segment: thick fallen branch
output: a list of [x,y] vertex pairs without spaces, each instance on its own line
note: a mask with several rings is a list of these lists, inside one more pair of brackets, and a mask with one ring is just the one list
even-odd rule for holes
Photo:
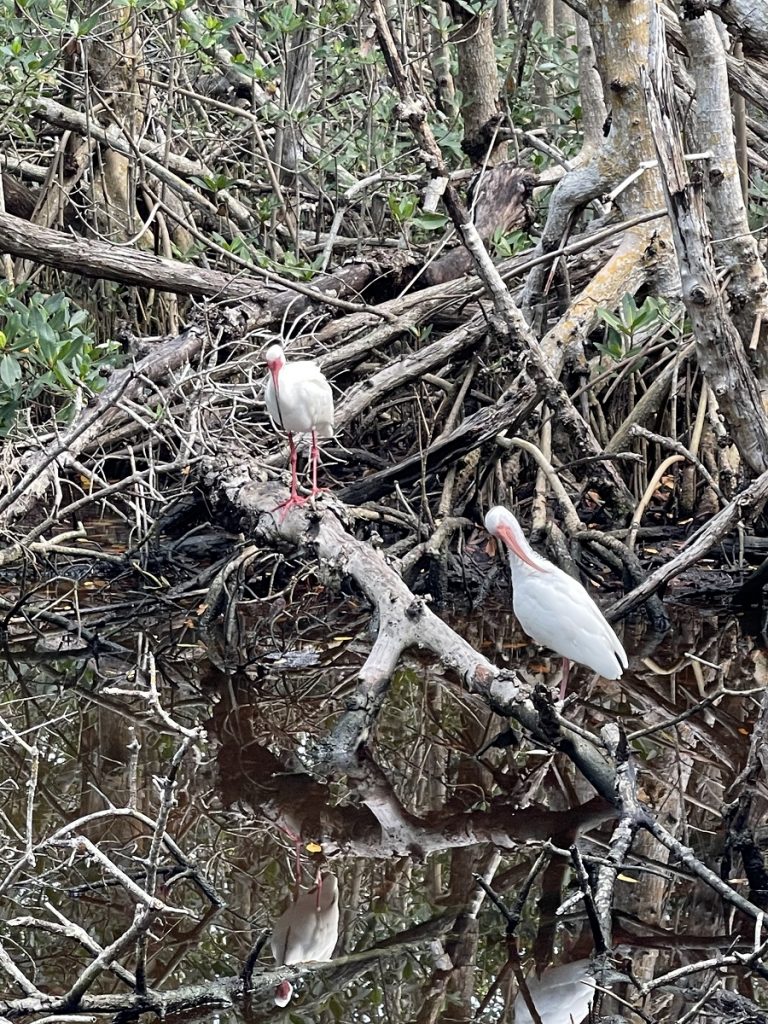
[[180,294],[247,298],[267,294],[268,290],[262,280],[242,275],[233,275],[199,268],[192,264],[158,256],[146,251],[88,238],[83,238],[46,228],[6,213],[0,213],[0,249],[4,252],[66,271],[125,284],[170,291]]
[[366,262],[353,262],[332,274],[315,279],[311,286],[283,278],[276,274],[254,268],[254,274],[230,274],[199,268],[193,264],[154,255],[138,249],[74,236],[39,226],[6,213],[0,213],[0,251],[70,272],[131,285],[189,295],[248,300],[263,307],[263,314],[256,319],[259,324],[277,321],[290,309],[295,316],[307,306],[299,298],[335,306],[349,312],[367,312],[374,317],[378,315],[373,308],[345,300],[342,296],[358,294],[371,280],[404,260],[391,254],[374,255]]
[[388,691],[389,682],[403,651],[412,648],[430,651],[463,682],[469,691],[479,695],[491,710],[505,717],[515,717],[542,743],[553,743],[570,757],[601,795],[612,802],[615,796],[613,768],[596,745],[562,723],[559,731],[553,720],[543,721],[539,712],[527,698],[527,687],[511,672],[497,668],[433,613],[424,601],[413,594],[382,553],[352,536],[341,522],[347,511],[337,504],[323,504],[317,512],[295,510],[281,522],[274,510],[285,495],[284,488],[258,482],[259,471],[244,460],[230,466],[214,463],[203,483],[223,518],[233,520],[247,536],[257,536],[270,545],[282,540],[301,548],[310,547],[324,568],[338,575],[351,576],[376,609],[377,637],[358,678],[357,691],[326,744],[321,757],[333,771],[354,771],[358,763],[357,752],[371,730]]

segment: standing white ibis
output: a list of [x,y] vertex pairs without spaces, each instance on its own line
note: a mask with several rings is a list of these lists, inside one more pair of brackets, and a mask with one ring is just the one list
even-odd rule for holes
[[317,365],[310,360],[287,362],[282,346],[275,344],[268,349],[265,356],[270,375],[267,380],[265,399],[268,412],[274,423],[288,434],[292,480],[290,498],[279,507],[283,509],[283,517],[293,507],[303,505],[308,499],[298,494],[297,483],[297,451],[293,434],[311,432],[310,458],[312,474],[311,498],[321,491],[316,484],[319,455],[318,437],[332,437],[334,432],[334,407],[331,387]]
[[[290,965],[314,961],[330,961],[338,939],[339,919],[339,899],[337,878],[329,872],[318,872],[316,883],[310,890],[298,894],[274,925],[270,942],[273,954],[278,965]],[[280,1007],[286,1006],[292,997],[293,987],[289,980],[284,980],[275,988],[274,1001]]]
[[507,545],[512,577],[514,613],[524,631],[538,644],[549,648],[563,658],[563,671],[560,698],[564,698],[570,661],[583,664],[605,678],[612,680],[620,678],[628,662],[623,646],[598,607],[581,584],[531,548],[515,516],[505,508],[496,505],[485,517],[486,530]]

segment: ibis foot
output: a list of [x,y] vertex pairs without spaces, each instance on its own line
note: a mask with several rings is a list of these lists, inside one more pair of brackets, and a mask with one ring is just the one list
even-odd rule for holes
[[288,981],[284,979],[276,988],[274,994],[274,1002],[279,1007],[284,1007],[290,1002],[293,992],[293,985]]
[[280,522],[282,523],[290,511],[294,508],[301,507],[307,503],[308,498],[297,494],[292,494],[287,500],[279,504],[272,512],[280,512]]

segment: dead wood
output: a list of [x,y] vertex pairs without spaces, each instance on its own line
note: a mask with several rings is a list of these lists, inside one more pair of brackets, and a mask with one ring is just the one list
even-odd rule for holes
[[690,181],[685,163],[676,97],[661,19],[655,16],[648,72],[643,72],[644,88],[662,175],[663,184],[683,285],[683,299],[693,325],[699,363],[722,408],[742,457],[755,473],[762,473],[768,466],[768,425],[754,376],[751,371],[738,333],[731,320],[720,291],[707,225],[702,188]]
[[351,576],[377,610],[378,636],[359,675],[357,693],[317,756],[327,770],[353,772],[357,764],[357,753],[373,726],[386,695],[389,682],[403,651],[411,647],[430,651],[497,714],[516,718],[542,742],[553,742],[570,757],[604,798],[613,800],[614,779],[608,762],[594,745],[569,729],[567,723],[542,717],[541,708],[524,699],[526,689],[514,673],[497,668],[459,636],[412,593],[382,553],[352,536],[342,524],[348,512],[336,503],[322,506],[317,513],[295,510],[282,521],[272,513],[284,495],[284,489],[262,483],[259,469],[243,460],[229,465],[216,462],[205,476],[204,486],[221,515],[234,522],[246,536],[257,537],[271,544],[281,539],[295,546],[309,545],[322,565],[335,574]]
[[[271,544],[282,541],[314,552],[324,576],[351,577],[375,609],[377,636],[358,677],[355,692],[329,734],[304,755],[316,773],[336,778],[341,772],[381,826],[384,845],[393,852],[404,851],[421,856],[439,838],[427,827],[402,809],[389,781],[370,756],[368,740],[387,695],[389,682],[403,652],[409,648],[429,651],[472,693],[478,695],[492,711],[518,720],[538,741],[557,746],[620,813],[610,856],[601,863],[594,905],[606,945],[611,944],[611,892],[639,828],[651,835],[692,873],[734,907],[756,921],[762,916],[758,907],[738,893],[665,829],[638,795],[634,766],[626,743],[617,726],[606,726],[601,742],[582,730],[573,730],[565,720],[554,713],[548,695],[539,687],[530,694],[514,673],[493,666],[416,598],[381,552],[353,537],[341,522],[348,511],[334,502],[323,501],[317,510],[292,511],[281,523],[272,511],[286,491],[258,482],[246,461],[229,466],[213,464],[203,482],[220,517],[234,518],[235,526],[249,537]],[[465,815],[452,837],[453,844],[481,841],[498,817],[491,812],[486,822],[484,814]],[[503,848],[511,839],[506,827],[526,826],[515,814],[490,840]],[[282,809],[285,824],[294,829],[300,823],[290,816],[291,800]],[[440,825],[451,831],[450,817]],[[327,852],[338,849],[332,841]]]
[[683,22],[683,29],[690,56],[691,72],[696,82],[696,117],[693,123],[698,150],[712,153],[703,180],[713,244],[719,271],[725,275],[731,317],[746,349],[753,342],[751,356],[756,363],[763,387],[768,386],[765,346],[760,344],[760,324],[768,320],[768,277],[759,255],[757,242],[751,233],[744,199],[731,123],[725,48],[712,14],[704,13],[701,17]]
[[689,540],[682,551],[668,562],[652,572],[643,583],[611,606],[606,614],[610,617],[616,616],[621,617],[639,605],[650,595],[703,557],[741,521],[748,521],[760,514],[763,505],[768,498],[768,472],[764,472],[748,487],[734,498]]
[[290,309],[295,317],[308,307],[298,296],[352,311],[366,311],[368,307],[347,301],[342,297],[357,295],[373,280],[393,272],[398,275],[409,260],[386,250],[364,262],[352,262],[334,273],[317,278],[310,287],[262,270],[258,277],[245,274],[230,274],[204,269],[191,264],[93,239],[82,239],[36,225],[7,214],[0,214],[0,248],[5,252],[66,271],[132,285],[184,294],[229,299],[250,300],[262,307],[263,313],[252,317],[252,325],[278,321]]
[[[480,171],[469,187],[467,201],[474,218],[475,225],[481,238],[487,246],[496,231],[504,235],[516,230],[526,230],[532,221],[531,197],[538,177],[531,172],[507,162]],[[421,277],[426,285],[441,284],[469,273],[472,268],[472,256],[464,247],[460,246],[431,262]]]
[[35,208],[37,200],[34,192],[11,174],[3,172],[2,177],[2,191],[4,203],[4,211],[11,215],[26,220],[30,219]]
[[[444,189],[444,203],[455,226],[472,257],[478,274],[492,299],[498,317],[490,323],[499,339],[519,342],[529,357],[531,375],[546,396],[576,448],[579,458],[600,455],[601,449],[590,428],[583,420],[545,358],[535,337],[493,263],[454,187],[449,182]],[[384,10],[379,0],[372,0],[372,16],[381,48],[402,100],[397,110],[398,117],[410,127],[422,151],[426,154],[433,174],[447,180],[447,171],[442,154],[427,121],[425,103],[415,92],[406,70],[400,60]],[[596,462],[594,466],[595,478],[604,489],[617,510],[625,512],[632,506],[633,500],[620,475],[612,464]]]
[[199,350],[207,336],[203,325],[190,328],[177,337],[168,340],[132,367],[115,372],[104,391],[87,406],[70,427],[40,452],[34,451],[28,452],[17,468],[21,475],[17,482],[0,500],[0,520],[6,527],[12,522],[25,516],[47,490],[55,476],[59,462],[64,465],[103,433],[118,402],[129,397],[136,397],[144,390],[147,381],[158,381],[169,372],[187,364]]
[[[198,190],[187,184],[184,178],[196,176],[212,176],[212,170],[199,161],[178,155],[161,143],[142,138],[134,139],[124,126],[113,123],[104,128],[88,114],[70,108],[48,97],[38,96],[30,100],[33,111],[49,123],[94,140],[123,156],[138,159],[157,179],[163,182],[181,196],[214,218],[218,218],[218,207]],[[244,204],[224,188],[218,193],[217,198],[234,222],[244,229],[253,228],[254,216]]]
[[540,399],[540,394],[532,379],[522,374],[491,408],[481,410],[468,417],[454,430],[445,436],[441,436],[422,452],[417,453],[384,470],[363,478],[343,489],[339,496],[344,501],[351,504],[361,504],[375,499],[391,489],[394,483],[404,484],[456,463],[464,456],[492,439],[500,432],[506,430],[516,431],[529,416]]
[[268,289],[262,280],[244,275],[230,275],[148,253],[93,239],[83,239],[34,224],[7,213],[0,215],[0,248],[12,255],[85,276],[116,281],[125,284],[171,291],[180,294],[246,298],[255,294],[267,297]]
[[745,52],[759,58],[764,58],[768,47],[768,13],[763,5],[750,0],[682,0],[683,26],[702,17],[706,11],[711,11],[721,19],[743,43]]

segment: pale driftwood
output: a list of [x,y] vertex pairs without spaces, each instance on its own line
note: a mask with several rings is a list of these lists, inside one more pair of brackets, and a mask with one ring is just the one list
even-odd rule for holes
[[691,184],[684,159],[674,85],[661,18],[654,16],[648,71],[643,70],[643,81],[674,239],[681,272],[684,302],[693,326],[699,364],[719,402],[742,458],[755,473],[762,473],[768,466],[768,426],[756,381],[749,367],[741,340],[731,320],[720,292],[707,225],[702,189]]
[[[591,36],[605,82],[612,83],[613,94],[606,88],[611,114],[611,128],[597,140],[588,140],[574,164],[554,190],[540,244],[543,252],[560,247],[568,236],[574,220],[587,203],[615,190],[615,202],[625,215],[634,216],[659,207],[662,198],[642,94],[638,86],[637,70],[647,57],[647,15],[636,6],[611,0],[599,11],[591,4],[588,11]],[[597,323],[597,307],[615,308],[625,293],[633,294],[670,262],[666,246],[652,243],[658,240],[657,231],[647,228],[626,233],[617,252],[595,275],[557,323],[542,339],[541,348],[556,374],[560,373],[565,359],[583,359],[583,342]],[[549,274],[540,268],[530,273],[522,303],[530,319],[535,310],[546,311],[545,285]],[[663,237],[669,232],[665,222],[657,228]]]

